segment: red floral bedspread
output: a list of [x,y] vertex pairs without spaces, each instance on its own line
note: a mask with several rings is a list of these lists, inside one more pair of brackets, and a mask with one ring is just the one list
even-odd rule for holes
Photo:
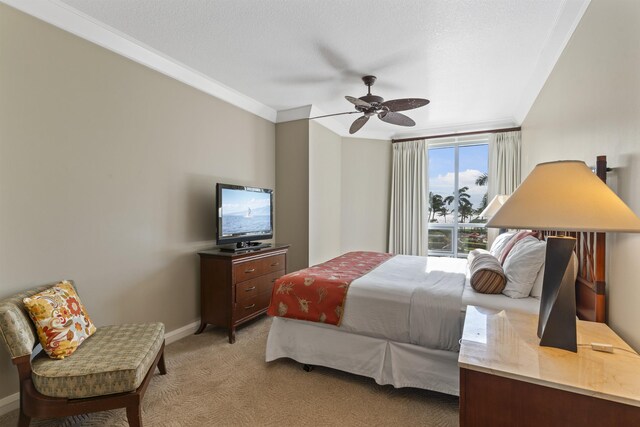
[[267,311],[268,315],[340,325],[342,318],[344,305],[348,289],[351,282],[372,270],[392,257],[392,254],[360,251],[347,253],[324,263],[282,276],[274,284],[270,305]]

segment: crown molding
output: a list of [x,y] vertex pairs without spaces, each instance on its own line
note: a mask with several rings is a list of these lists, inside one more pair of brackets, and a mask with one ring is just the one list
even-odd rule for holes
[[277,114],[276,110],[253,99],[163,54],[116,30],[61,2],[54,0],[0,0],[5,4],[77,36],[107,49],[147,67],[159,72],[244,110],[263,118],[271,122],[275,122]]
[[394,134],[392,139],[399,139],[419,137],[424,136],[424,137],[445,134],[480,131],[487,130],[487,131],[496,129],[520,126],[513,117],[506,118],[481,122],[456,123],[444,124],[435,124],[435,125],[407,132],[399,133]]
[[276,123],[281,123],[298,120],[304,119],[308,119],[313,116],[311,114],[313,106],[311,105],[305,105],[303,106],[285,110],[280,110],[277,112]]
[[[346,138],[371,139],[390,141],[391,138],[387,132],[379,132],[367,130],[361,130],[357,136],[349,134],[347,129],[338,121],[331,117],[324,117],[326,118],[314,119],[314,121],[341,137]],[[308,105],[291,109],[278,111],[276,123],[280,123],[298,120],[308,119],[314,117],[326,115],[327,113],[314,105]]]
[[517,104],[514,113],[514,117],[519,125],[523,122],[538,96],[556,64],[582,18],[589,5],[591,0],[563,0],[563,5],[557,17],[554,25],[548,36],[543,49],[540,53],[536,64]]
[[346,132],[342,135],[340,135],[344,138],[353,139],[360,139],[379,140],[391,142],[392,138],[388,132],[383,132],[367,130],[363,131],[362,130],[355,134],[350,134]]
[[[323,126],[333,132],[342,137],[349,135],[347,129],[339,122],[333,117],[327,117],[320,119],[314,119],[315,122]],[[314,105],[311,105],[311,109],[309,117],[315,117],[324,115],[329,114]]]

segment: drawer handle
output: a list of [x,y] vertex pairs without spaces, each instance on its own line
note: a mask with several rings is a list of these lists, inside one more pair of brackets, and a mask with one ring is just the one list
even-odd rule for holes
[[272,263],[271,266],[272,267],[278,266],[279,264],[279,262],[274,262],[276,263]]
[[253,268],[245,270],[245,273],[250,273],[255,272],[255,268]]
[[256,286],[252,286],[252,287],[245,289],[245,292],[249,292],[256,289]]
[[255,307],[256,304],[254,304],[256,303],[252,304],[249,306],[245,306],[244,309],[250,309],[254,307]]
[[274,278],[271,280],[271,283],[276,283],[274,282],[278,279]]

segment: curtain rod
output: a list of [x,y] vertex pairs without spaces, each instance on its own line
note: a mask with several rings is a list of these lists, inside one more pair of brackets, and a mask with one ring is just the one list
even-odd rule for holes
[[489,130],[475,131],[455,133],[437,135],[417,137],[408,138],[400,139],[392,139],[392,143],[396,143],[410,141],[427,139],[444,138],[446,137],[461,136],[480,134],[493,133],[505,132],[516,131],[520,131],[522,127],[513,127],[511,128],[506,128]]

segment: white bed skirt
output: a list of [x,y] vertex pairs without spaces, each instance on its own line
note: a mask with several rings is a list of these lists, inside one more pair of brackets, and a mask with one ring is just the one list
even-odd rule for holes
[[380,385],[390,384],[396,387],[413,387],[431,390],[452,395],[459,395],[459,373],[457,364],[458,352],[429,349],[408,343],[399,343],[385,339],[366,336],[343,331],[337,328],[314,323],[276,317],[273,321],[268,337],[266,355],[266,362],[285,357],[302,363],[328,367],[372,378]]

